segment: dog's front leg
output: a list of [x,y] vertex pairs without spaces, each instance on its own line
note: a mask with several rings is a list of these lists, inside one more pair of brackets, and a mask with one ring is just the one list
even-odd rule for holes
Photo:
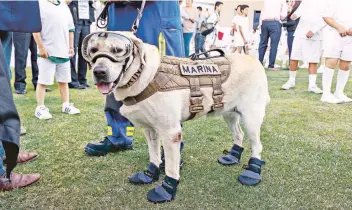
[[140,172],[135,173],[129,177],[129,181],[134,184],[149,184],[151,183],[159,180],[160,171],[159,167],[161,163],[160,145],[160,141],[158,138],[156,131],[153,129],[145,129],[145,134],[148,144],[150,159],[150,163],[147,169],[147,170]]
[[180,124],[178,129],[166,130],[161,131],[159,134],[162,139],[165,157],[165,170],[166,176],[162,184],[154,189],[148,192],[147,199],[152,202],[156,203],[170,201],[174,199],[176,195],[176,192],[179,178],[180,162],[181,158],[180,151],[181,141],[182,137]]

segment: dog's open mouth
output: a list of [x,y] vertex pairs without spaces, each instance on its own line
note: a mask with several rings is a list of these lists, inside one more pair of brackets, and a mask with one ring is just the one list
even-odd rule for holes
[[97,87],[101,94],[106,95],[110,94],[115,88],[117,85],[119,78],[113,82],[101,82],[97,84]]

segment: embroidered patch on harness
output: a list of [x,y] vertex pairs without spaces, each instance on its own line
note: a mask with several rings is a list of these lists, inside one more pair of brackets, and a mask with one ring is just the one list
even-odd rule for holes
[[180,64],[180,66],[181,74],[187,76],[195,76],[214,75],[221,75],[221,72],[217,65],[209,64],[191,65],[184,64]]

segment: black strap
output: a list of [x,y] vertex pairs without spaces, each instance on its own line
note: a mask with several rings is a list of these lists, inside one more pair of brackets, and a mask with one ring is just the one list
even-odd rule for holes
[[[190,59],[193,60],[205,60],[210,58],[225,57],[225,54],[223,50],[219,49],[214,49],[201,53],[197,54],[195,53],[189,56]],[[217,52],[221,54],[217,56],[208,57],[204,58],[200,58],[201,55],[204,55],[209,53],[212,52]]]

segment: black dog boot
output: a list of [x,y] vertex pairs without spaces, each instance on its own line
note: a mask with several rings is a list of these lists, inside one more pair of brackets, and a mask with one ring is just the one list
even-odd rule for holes
[[160,170],[155,164],[151,163],[150,164],[146,170],[145,171],[132,174],[128,179],[130,183],[135,184],[151,184],[151,183],[159,180],[160,172]]
[[235,165],[240,163],[241,155],[244,149],[244,148],[241,147],[235,144],[234,145],[228,153],[228,151],[224,151],[224,154],[227,154],[218,159],[218,162],[223,165],[229,166],[230,165]]
[[177,180],[170,177],[166,176],[162,184],[151,190],[147,193],[147,197],[148,201],[155,203],[161,203],[171,201],[175,199],[177,188],[178,182]]
[[241,184],[249,186],[255,186],[261,182],[261,166],[265,166],[265,162],[253,157],[249,160],[248,166],[245,167],[245,171],[240,175],[239,174],[238,180],[239,180]]

